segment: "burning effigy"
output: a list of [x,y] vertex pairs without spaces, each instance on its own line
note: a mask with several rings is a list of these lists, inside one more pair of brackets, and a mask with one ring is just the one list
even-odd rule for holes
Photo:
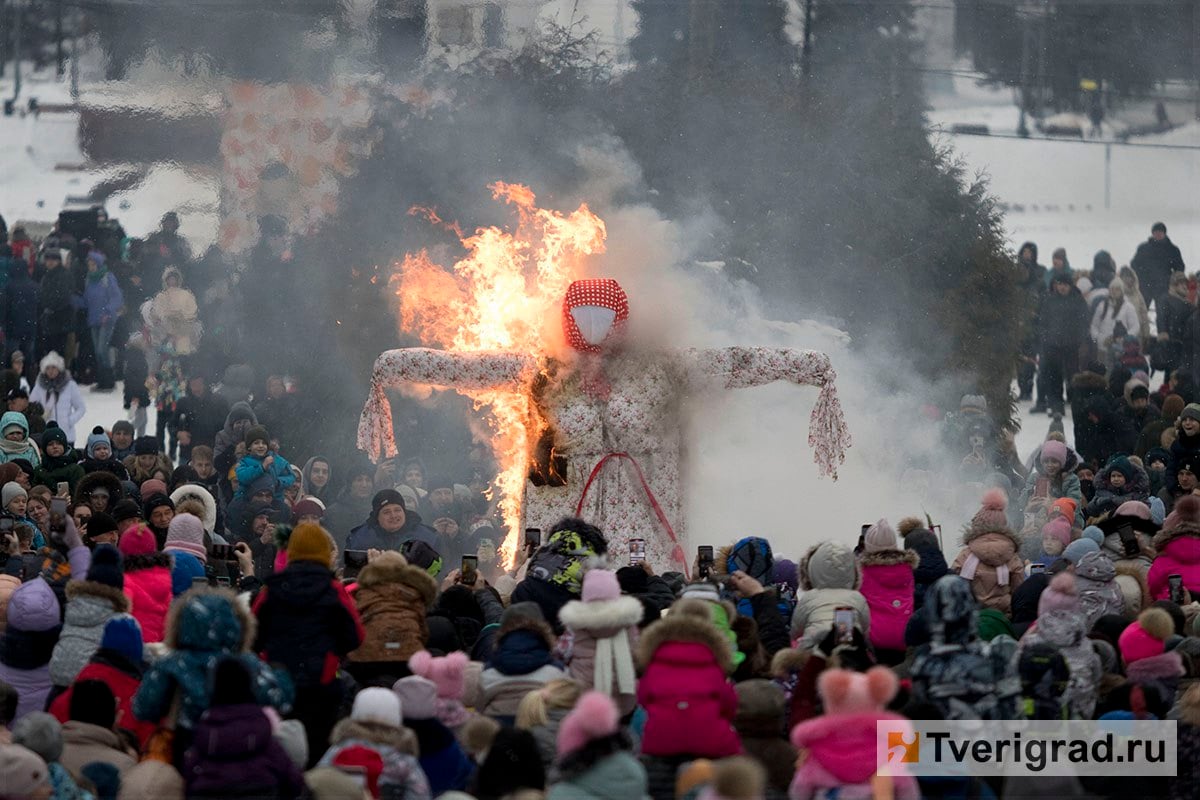
[[657,569],[687,569],[681,474],[683,449],[680,407],[691,393],[785,381],[820,388],[810,419],[809,444],[820,472],[835,479],[850,442],[829,356],[815,351],[759,347],[666,350],[634,341],[625,324],[638,305],[613,278],[587,277],[588,258],[605,250],[605,223],[584,204],[569,214],[540,208],[528,187],[496,182],[492,195],[514,206],[519,216],[515,232],[489,226],[467,236],[456,230],[467,254],[447,270],[423,252],[406,256],[393,277],[400,306],[400,327],[439,349],[416,347],[386,351],[375,361],[370,392],[360,419],[357,444],[375,460],[397,454],[387,389],[420,395],[434,389],[452,389],[472,398],[485,417],[500,472],[494,484],[507,533],[500,552],[505,565],[513,565],[523,527],[548,528],[564,516],[581,516],[603,529],[614,557],[626,554],[628,539],[645,539],[647,560]]

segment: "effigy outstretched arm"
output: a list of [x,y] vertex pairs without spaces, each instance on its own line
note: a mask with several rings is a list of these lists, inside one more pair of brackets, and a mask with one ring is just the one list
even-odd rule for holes
[[361,415],[357,435],[357,446],[376,461],[383,455],[389,457],[396,454],[391,408],[386,396],[386,389],[417,385],[464,390],[521,391],[531,380],[537,366],[535,358],[522,354],[498,352],[450,352],[425,348],[405,348],[383,352],[374,363],[370,392]]
[[823,474],[836,478],[838,466],[844,462],[846,449],[851,446],[851,437],[846,425],[835,383],[836,374],[827,355],[816,351],[761,347],[732,347],[728,348],[695,349],[687,351],[691,376],[723,379],[727,388],[742,388],[763,385],[777,381],[787,381],[798,384],[820,387],[820,393],[811,413],[808,444],[814,449],[814,459]]

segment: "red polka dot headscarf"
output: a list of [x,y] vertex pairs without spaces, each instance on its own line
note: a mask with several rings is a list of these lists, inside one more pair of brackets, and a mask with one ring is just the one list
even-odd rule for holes
[[572,313],[573,309],[583,306],[596,306],[613,310],[615,314],[614,321],[605,341],[609,341],[621,330],[629,315],[628,297],[616,280],[607,278],[578,280],[571,283],[567,290],[563,305],[563,323],[566,340],[575,350],[591,353],[602,353],[602,346],[590,344],[581,333]]

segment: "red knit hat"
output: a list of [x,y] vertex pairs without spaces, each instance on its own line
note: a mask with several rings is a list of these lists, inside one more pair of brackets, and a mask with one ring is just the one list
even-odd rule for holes
[[1151,607],[1143,611],[1135,622],[1126,627],[1118,639],[1118,645],[1124,661],[1128,665],[1140,660],[1160,655],[1166,651],[1166,642],[1174,633],[1174,622],[1168,612],[1161,608]]
[[119,539],[118,548],[122,555],[126,557],[152,554],[157,551],[157,541],[153,533],[145,523],[140,523],[125,531]]
[[342,750],[335,756],[332,763],[343,772],[363,775],[365,787],[374,799],[380,797],[379,781],[384,766],[382,756],[375,750],[362,745],[353,745]]

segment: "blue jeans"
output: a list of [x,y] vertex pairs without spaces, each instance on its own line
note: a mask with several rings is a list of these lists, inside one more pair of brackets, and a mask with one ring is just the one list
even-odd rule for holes
[[115,322],[111,321],[97,326],[92,326],[90,329],[96,367],[96,378],[97,388],[106,389],[112,388],[115,384],[109,350]]

